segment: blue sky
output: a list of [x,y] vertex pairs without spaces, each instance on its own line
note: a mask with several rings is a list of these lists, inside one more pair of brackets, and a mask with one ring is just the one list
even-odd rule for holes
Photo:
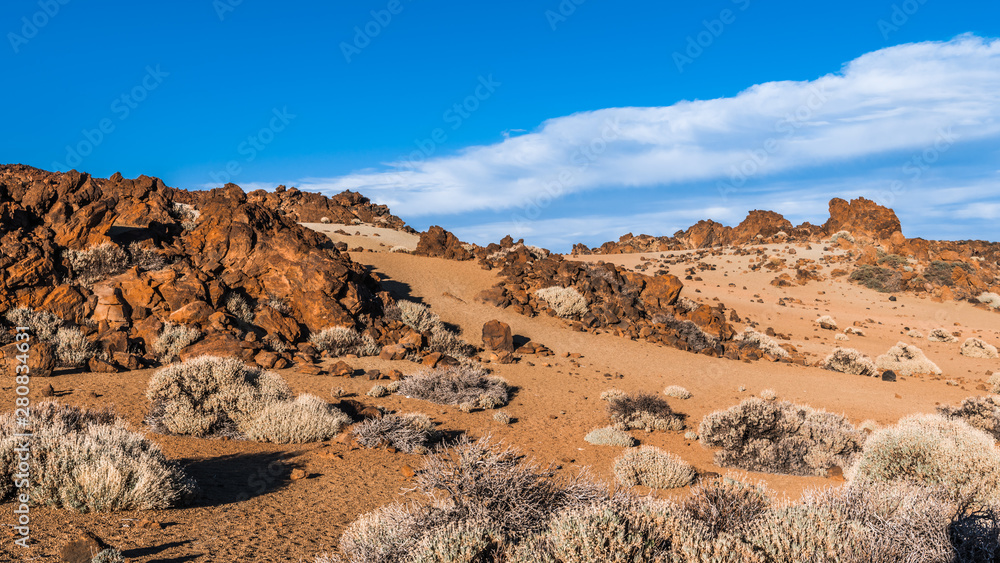
[[77,168],[99,176],[149,174],[182,188],[205,188],[232,181],[248,189],[286,184],[333,193],[348,188],[359,190],[420,229],[438,223],[470,241],[485,243],[510,234],[561,251],[578,241],[596,245],[626,233],[670,234],[705,217],[735,225],[751,209],[774,209],[795,222],[824,220],[829,198],[865,196],[897,209],[908,237],[1000,239],[1000,4],[939,0],[810,2],[739,0],[616,3],[588,0],[449,3],[394,0],[344,2],[235,0],[186,0],[151,3],[67,0],[9,0],[0,9],[6,135],[0,136],[0,160],[53,169]]

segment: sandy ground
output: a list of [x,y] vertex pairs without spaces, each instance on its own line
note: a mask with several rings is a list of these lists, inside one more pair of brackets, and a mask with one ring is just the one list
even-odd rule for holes
[[416,247],[419,239],[419,235],[391,229],[362,224],[351,225],[339,224],[307,223],[299,223],[303,226],[327,235],[335,242],[345,242],[350,249],[360,247],[377,251],[384,251],[399,247],[413,251]]
[[[885,295],[847,283],[843,278],[787,288],[770,286],[776,272],[748,272],[748,257],[727,255],[697,259],[718,268],[697,273],[701,281],[687,280],[682,295],[705,303],[718,298],[746,319],[788,335],[791,343],[818,361],[837,344],[854,347],[872,355],[880,354],[898,341],[913,342],[944,370],[943,377],[908,377],[894,383],[794,365],[737,362],[698,355],[605,334],[574,332],[559,318],[529,318],[475,301],[476,294],[496,282],[496,275],[474,264],[388,252],[386,247],[416,242],[404,233],[379,229],[380,237],[349,235],[346,239],[364,239],[383,252],[354,252],[351,257],[386,278],[385,286],[398,297],[426,303],[447,322],[460,328],[465,339],[479,345],[482,323],[495,318],[510,324],[515,335],[543,343],[556,353],[548,358],[523,357],[518,364],[491,366],[518,389],[506,411],[516,420],[508,427],[493,421],[493,411],[469,413],[395,395],[375,400],[363,395],[374,384],[363,377],[306,376],[291,370],[280,371],[296,393],[310,392],[335,402],[332,391],[338,387],[368,402],[403,412],[423,412],[439,423],[442,430],[468,433],[474,437],[489,433],[518,447],[542,464],[556,463],[564,474],[575,474],[587,466],[598,477],[612,482],[611,465],[621,448],[590,445],[582,439],[589,430],[608,425],[600,393],[608,388],[659,393],[670,384],[682,385],[693,393],[691,400],[668,399],[694,429],[703,416],[771,388],[784,399],[844,414],[856,423],[868,419],[887,425],[910,413],[933,411],[936,404],[957,402],[972,394],[997,362],[960,357],[958,343],[946,344],[905,337],[905,326],[925,332],[940,325],[999,344],[1000,316],[962,303],[941,303],[902,294],[892,303]],[[286,446],[148,434],[171,458],[180,460],[203,488],[193,507],[163,511],[90,515],[42,508],[32,509],[34,546],[27,554],[3,541],[0,560],[53,561],[64,538],[79,530],[90,530],[122,550],[129,560],[151,562],[216,561],[309,561],[322,551],[334,549],[343,528],[361,514],[399,498],[408,481],[399,472],[404,463],[419,468],[419,456],[352,448],[338,442]],[[139,430],[147,407],[144,391],[152,370],[115,375],[68,373],[49,379],[63,403],[91,406],[112,405]],[[683,433],[631,433],[642,442],[675,452],[702,471],[729,472],[712,464],[712,452],[684,438]],[[765,481],[778,492],[796,499],[804,489],[838,484],[823,478],[750,474],[749,479]],[[812,321],[823,313],[833,316],[842,328],[861,321],[867,335],[842,343]],[[347,360],[353,367],[416,372],[417,364],[366,358]],[[659,260],[659,253],[579,257],[637,266],[642,256]],[[361,232],[361,226],[318,225],[319,230]],[[292,467],[305,468],[308,478],[294,481],[288,478]],[[2,522],[13,522],[12,503],[0,507]],[[686,264],[670,264],[665,269],[683,277]],[[136,527],[142,519],[160,523],[161,529]],[[564,353],[582,353],[580,360],[563,357]],[[12,392],[4,380],[3,393]],[[804,255],[801,249],[789,262]]]

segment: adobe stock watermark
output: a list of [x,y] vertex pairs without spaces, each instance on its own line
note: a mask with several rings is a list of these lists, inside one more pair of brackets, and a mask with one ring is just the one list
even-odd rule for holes
[[235,11],[236,7],[242,4],[244,0],[213,0],[212,6],[216,14],[220,21],[224,21],[227,15]]
[[730,0],[736,7],[738,12],[728,8],[721,10],[717,18],[710,20],[703,20],[702,25],[704,29],[693,35],[687,35],[684,52],[674,51],[671,57],[679,73],[683,73],[685,66],[689,65],[704,54],[705,50],[712,46],[717,39],[723,34],[725,30],[737,20],[738,13],[750,8],[751,0]]
[[569,162],[575,166],[571,169],[564,170],[551,180],[546,182],[541,190],[522,206],[521,211],[512,213],[511,218],[513,232],[519,236],[526,231],[527,222],[538,220],[544,210],[550,206],[556,199],[563,195],[579,180],[579,176],[598,161],[607,150],[610,143],[620,138],[622,133],[618,118],[606,120],[600,134],[591,139],[588,143],[577,147],[569,157]]
[[[351,42],[342,41],[339,45],[341,51],[347,63],[351,63],[354,57],[361,54],[372,42],[378,36],[394,21],[394,17],[402,13],[405,8],[403,0],[389,0],[383,9],[370,11],[371,19],[361,26],[354,26],[354,35]],[[413,0],[405,0],[409,2]]]
[[23,548],[29,547],[31,518],[30,509],[31,499],[30,494],[31,478],[30,467],[32,431],[30,417],[31,402],[29,397],[30,389],[30,368],[31,344],[30,327],[17,326],[15,332],[16,361],[14,365],[15,395],[15,417],[19,432],[12,436],[18,444],[13,450],[15,458],[13,481],[17,492],[14,510],[15,523],[13,530],[15,537],[14,543]]
[[905,0],[898,4],[894,3],[891,7],[891,13],[889,19],[879,19],[876,24],[884,40],[888,40],[890,35],[897,31],[909,21],[928,0]]
[[[273,108],[272,113],[267,125],[254,134],[249,136],[237,145],[237,153],[243,157],[242,162],[247,163],[253,162],[261,152],[265,150],[275,139],[278,133],[284,131],[287,127],[297,116],[288,112],[287,106],[281,109]],[[213,182],[223,185],[230,182],[235,176],[239,175],[242,171],[241,160],[234,159],[227,162],[223,170],[216,172],[210,172],[209,175]]]
[[162,71],[159,64],[154,67],[146,66],[146,73],[136,86],[115,98],[110,105],[110,111],[114,116],[100,119],[94,128],[81,130],[82,139],[74,144],[66,145],[66,152],[65,161],[61,163],[56,161],[51,164],[54,170],[65,170],[78,167],[85,158],[93,154],[94,150],[104,142],[108,135],[112,134],[117,128],[116,122],[125,121],[140,104],[147,99],[150,93],[159,87],[170,73]]
[[898,196],[905,192],[908,185],[918,181],[957,141],[958,137],[954,133],[950,127],[938,129],[934,142],[919,152],[913,154],[901,167],[901,174],[908,179],[904,180],[893,180],[887,189],[881,191],[873,200],[884,207],[892,207]]
[[51,20],[59,14],[62,6],[69,4],[71,0],[39,0],[37,3],[40,9],[29,16],[22,17],[20,21],[21,25],[19,29],[20,33],[10,32],[6,35],[14,53],[19,54],[21,47],[37,37],[41,30],[49,24]]
[[561,0],[554,10],[550,8],[543,13],[552,31],[556,30],[558,25],[567,21],[569,17],[576,13],[577,8],[586,2],[586,0]]
[[[443,112],[441,120],[450,126],[450,131],[457,131],[476,112],[481,108],[482,103],[490,99],[502,84],[494,79],[492,73],[485,76],[481,75],[477,77],[477,84],[472,93]],[[414,139],[416,149],[400,160],[403,167],[409,170],[414,170],[437,152],[438,147],[448,141],[448,133],[444,127],[438,127],[433,129],[427,137]]]
[[731,165],[728,170],[728,181],[718,181],[716,187],[723,201],[727,201],[730,194],[736,192],[741,188],[753,177],[760,173],[771,157],[780,151],[783,145],[796,136],[798,132],[828,100],[827,94],[822,86],[812,85],[806,100],[793,111],[789,112],[775,123],[774,131],[779,135],[768,137],[756,148],[748,151],[746,158],[738,164]]

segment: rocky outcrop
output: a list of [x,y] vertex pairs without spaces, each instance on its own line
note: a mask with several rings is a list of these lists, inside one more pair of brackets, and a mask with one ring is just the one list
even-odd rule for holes
[[830,217],[821,229],[827,237],[841,231],[848,231],[856,238],[864,238],[872,240],[888,240],[897,232],[901,232],[901,224],[894,211],[862,197],[849,201],[837,198],[832,199],[829,204]]
[[318,193],[304,191],[279,185],[274,191],[256,190],[247,194],[248,202],[261,205],[277,212],[296,222],[314,223],[327,222],[350,225],[360,223],[410,232],[415,232],[412,228],[408,227],[402,219],[391,214],[387,206],[374,204],[366,197],[356,192],[346,191],[331,197]]
[[439,226],[432,226],[426,231],[421,234],[414,254],[419,256],[438,257],[458,261],[470,260],[474,258],[471,245],[465,245],[452,233]]
[[165,186],[158,178],[125,179],[119,174],[103,180],[76,172],[52,173],[21,165],[0,166],[0,313],[17,306],[50,311],[100,344],[122,368],[134,363],[136,354],[152,361],[151,344],[166,322],[197,328],[203,335],[186,353],[226,353],[252,360],[263,349],[273,347],[289,361],[293,350],[312,333],[330,326],[347,326],[368,331],[378,339],[387,331],[382,312],[391,299],[365,269],[334,248],[330,240],[297,224],[288,213],[279,212],[232,184],[206,192],[188,192]]

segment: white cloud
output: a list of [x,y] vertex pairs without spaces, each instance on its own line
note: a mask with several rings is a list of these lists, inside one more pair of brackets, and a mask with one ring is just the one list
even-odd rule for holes
[[[721,200],[727,209],[767,208],[765,201],[783,202],[794,209],[823,200],[816,212],[824,211],[831,192],[864,192],[847,183],[870,172],[886,172],[870,163],[888,156],[919,154],[947,142],[947,148],[1000,138],[1000,40],[964,35],[949,41],[900,45],[869,53],[846,64],[840,71],[809,81],[760,83],[730,98],[678,102],[670,106],[609,108],[550,119],[534,131],[490,145],[469,147],[454,155],[431,158],[408,169],[400,162],[333,178],[309,178],[285,182],[307,190],[334,193],[351,188],[392,207],[394,213],[409,218],[473,212],[543,208],[568,194],[597,190],[702,185],[702,197],[721,195],[713,189],[706,195],[704,185],[734,186],[736,197]],[[638,225],[596,217],[559,220],[567,236],[576,231],[593,235],[595,223],[608,227],[609,233],[642,232]],[[915,193],[931,187],[925,179],[909,180],[900,160],[893,177],[906,182],[907,195],[898,203],[906,207]],[[710,203],[685,196],[691,210],[682,217],[697,219]],[[963,210],[970,217],[994,218],[994,206]],[[996,161],[972,163],[979,177],[991,175]],[[628,219],[653,223],[655,214],[637,214]],[[886,185],[866,181],[866,189],[885,191]],[[957,204],[970,194],[955,192],[950,203]],[[496,223],[478,228],[491,231],[511,223]],[[815,189],[820,183],[829,186],[825,191]],[[938,189],[935,201],[945,199]],[[850,174],[837,169],[850,166]],[[744,187],[743,177],[753,180]]]

